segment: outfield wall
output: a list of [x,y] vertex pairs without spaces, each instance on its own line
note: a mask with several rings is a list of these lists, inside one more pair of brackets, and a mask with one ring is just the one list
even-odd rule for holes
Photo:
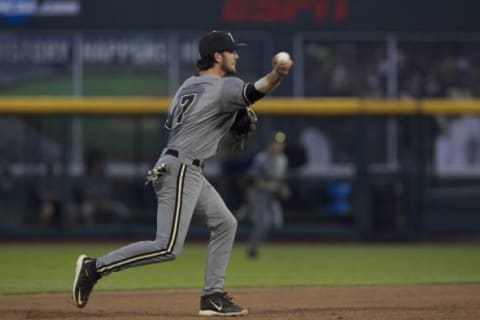
[[[277,234],[281,237],[387,237],[400,238],[439,234],[474,234],[480,230],[480,187],[480,144],[474,145],[480,138],[477,128],[480,105],[478,99],[416,99],[394,100],[343,98],[267,98],[254,105],[261,119],[258,129],[245,151],[238,156],[228,151],[209,161],[204,172],[221,193],[233,211],[241,205],[245,188],[244,176],[253,155],[263,147],[266,138],[274,129],[287,132],[287,152],[291,166],[288,179],[294,191],[292,199],[284,203],[286,227]],[[150,190],[142,186],[144,174],[156,159],[167,137],[162,127],[169,98],[130,97],[126,98],[102,97],[2,97],[0,103],[3,144],[0,150],[6,159],[2,165],[8,173],[12,188],[4,190],[0,218],[3,234],[59,233],[98,234],[110,231],[119,235],[150,233],[154,223],[152,214],[155,203]],[[105,160],[106,169],[104,181],[111,183],[113,199],[120,201],[134,214],[120,224],[114,223],[115,217],[105,215],[91,226],[72,216],[71,209],[81,201],[81,189],[88,185],[87,163],[90,156],[96,152]],[[48,186],[62,191],[59,200],[59,217],[43,226],[39,219],[40,197]],[[240,235],[248,229],[248,220],[240,223]]]
[[[360,113],[374,115],[410,115],[418,113],[433,115],[451,115],[474,114],[480,113],[480,99],[472,98],[447,99],[443,98],[405,99],[339,98],[301,98],[276,97],[263,99],[255,104],[255,110],[261,113],[271,114],[314,115],[354,115]],[[75,114],[150,114],[166,112],[171,98],[139,97],[61,97],[47,96],[23,97],[0,97],[0,112],[4,114],[8,113],[15,114],[48,114],[52,113]]]

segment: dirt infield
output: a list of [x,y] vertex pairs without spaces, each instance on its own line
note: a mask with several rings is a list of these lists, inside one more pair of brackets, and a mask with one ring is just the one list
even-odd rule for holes
[[[379,319],[442,320],[476,320],[480,319],[480,284],[461,285],[368,286],[270,288],[266,289],[236,289],[231,292],[238,303],[249,307],[250,313],[246,318],[252,319],[339,320],[364,319],[373,320]],[[160,290],[154,291],[107,292],[94,292],[86,309],[78,309],[73,306],[69,294],[49,294],[0,296],[0,319],[6,320],[15,319],[113,319],[117,320],[148,319],[197,319],[199,297],[197,290]]]

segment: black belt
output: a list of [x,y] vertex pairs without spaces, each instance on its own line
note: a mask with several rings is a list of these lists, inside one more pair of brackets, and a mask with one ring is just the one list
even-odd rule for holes
[[[171,149],[167,149],[165,153],[166,154],[173,156],[178,158],[179,156],[179,151],[177,150]],[[203,168],[204,164],[204,162],[198,159],[194,159],[192,162],[192,166],[193,165]]]

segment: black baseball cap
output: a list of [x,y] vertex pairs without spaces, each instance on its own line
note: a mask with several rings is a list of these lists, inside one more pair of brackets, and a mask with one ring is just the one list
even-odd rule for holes
[[246,46],[246,43],[236,43],[231,33],[223,31],[212,31],[201,38],[199,42],[199,53],[201,57],[207,57],[211,54],[217,52],[230,51],[234,51],[240,46]]

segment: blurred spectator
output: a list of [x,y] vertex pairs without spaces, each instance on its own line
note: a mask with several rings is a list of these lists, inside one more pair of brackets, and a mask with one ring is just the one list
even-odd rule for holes
[[[387,45],[383,40],[373,41],[351,41],[331,42],[323,40],[307,40],[305,44],[305,96],[314,96],[387,97],[387,82],[393,70],[390,66],[396,65],[396,87],[394,92],[389,92],[401,97],[465,97],[480,96],[480,68],[479,62],[480,44],[475,42],[443,41],[436,42],[426,41],[404,41],[399,38],[395,55],[387,56]],[[390,61],[394,57],[396,61]]]
[[450,169],[467,169],[476,166],[480,166],[480,119],[478,116],[464,115],[449,121],[446,126],[443,133],[435,140],[435,167],[439,172]]
[[12,179],[11,173],[9,169],[9,164],[5,161],[0,161],[0,194],[7,194],[13,190],[14,188],[13,177]]
[[478,52],[479,45],[475,43],[449,42],[432,43],[418,41],[420,42],[400,42],[397,54],[397,66],[399,78],[399,95],[409,97],[450,97],[454,98],[478,96],[479,92],[476,89],[476,75],[480,67],[473,62],[478,60]]
[[0,214],[9,217],[15,210],[11,205],[13,199],[15,199],[15,187],[13,178],[11,174],[8,162],[0,160]]
[[331,165],[332,159],[332,154],[330,142],[325,134],[321,130],[314,126],[307,126],[302,130],[300,137],[300,144],[304,147],[306,154],[306,163],[301,167],[301,171],[305,174],[314,174],[326,170]]
[[81,186],[78,197],[79,202],[79,215],[85,225],[92,225],[101,222],[109,222],[113,221],[120,222],[125,221],[129,215],[129,211],[126,205],[114,198],[114,191],[112,181],[106,175],[104,154],[100,151],[95,149],[88,152],[86,162],[86,175]]
[[305,45],[305,65],[308,66],[305,70],[305,96],[353,96],[384,97],[386,90],[385,82],[387,69],[387,63],[384,43],[379,41],[375,42],[337,42],[331,43],[323,41],[308,41]]
[[329,213],[333,215],[344,216],[350,213],[351,208],[349,198],[351,191],[351,187],[350,183],[343,181],[337,181],[333,180],[327,184],[326,191],[328,195],[328,199],[327,203],[326,208]]
[[33,210],[39,210],[38,224],[46,226],[51,225],[57,226],[61,224],[61,217],[62,189],[61,181],[54,173],[54,169],[52,164],[48,164],[46,170],[45,176],[39,180],[36,189],[37,206]]
[[2,138],[0,141],[0,150],[3,159],[11,161],[18,161],[22,159],[27,159],[32,162],[45,161],[43,160],[53,161],[58,160],[60,156],[60,146],[57,141],[41,130],[36,122],[27,117],[7,116],[2,116],[0,119],[0,134]]

